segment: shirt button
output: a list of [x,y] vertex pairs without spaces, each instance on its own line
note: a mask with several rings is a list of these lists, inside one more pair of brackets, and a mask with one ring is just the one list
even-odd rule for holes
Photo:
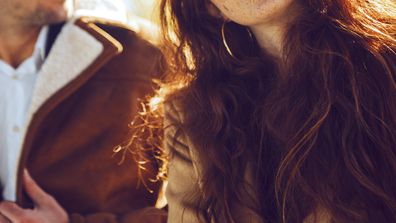
[[14,126],[12,130],[13,132],[18,133],[20,132],[20,128],[18,126]]
[[12,75],[12,79],[14,80],[18,80],[20,78],[16,75]]

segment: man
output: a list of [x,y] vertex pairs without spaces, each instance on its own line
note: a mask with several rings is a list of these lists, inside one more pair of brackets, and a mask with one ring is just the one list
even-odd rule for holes
[[[0,0],[0,199],[0,223],[19,222],[38,222],[43,223],[72,222],[98,223],[111,222],[160,222],[163,217],[162,213],[151,208],[155,203],[159,187],[158,183],[148,183],[155,175],[154,163],[147,165],[139,177],[137,164],[129,155],[123,164],[119,165],[120,157],[112,158],[112,148],[128,138],[128,124],[138,112],[138,99],[151,92],[151,78],[157,74],[157,66],[160,56],[157,50],[139,37],[132,31],[122,25],[91,18],[81,18],[74,21],[67,21],[67,11],[63,0]],[[137,187],[140,179],[144,180],[148,185]]]

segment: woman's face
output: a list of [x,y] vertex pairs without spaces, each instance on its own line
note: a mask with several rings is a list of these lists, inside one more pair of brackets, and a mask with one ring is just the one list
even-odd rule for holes
[[291,7],[296,0],[211,0],[212,3],[218,8],[222,15],[222,16],[239,24],[247,26],[251,26],[258,25],[264,23],[269,23],[276,22],[276,20],[284,20],[287,15],[292,13],[287,12],[293,8]]

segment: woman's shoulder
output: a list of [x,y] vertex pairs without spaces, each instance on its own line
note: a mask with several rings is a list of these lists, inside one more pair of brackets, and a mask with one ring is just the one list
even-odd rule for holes
[[165,121],[167,121],[172,122],[172,123],[181,125],[183,123],[184,119],[184,113],[182,107],[183,109],[181,98],[177,97],[171,97],[164,102],[164,113]]

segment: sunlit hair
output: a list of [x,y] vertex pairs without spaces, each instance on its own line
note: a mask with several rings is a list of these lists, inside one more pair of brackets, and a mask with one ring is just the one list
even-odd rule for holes
[[[161,0],[161,17],[165,40],[164,49],[168,57],[168,75],[156,102],[177,101],[185,117],[184,123],[178,123],[194,144],[205,167],[200,207],[207,222],[236,222],[232,209],[236,205],[246,205],[262,217],[265,222],[302,222],[308,218],[314,221],[320,214],[330,216],[333,222],[341,223],[364,222],[396,222],[396,55],[396,4],[394,0],[297,0],[300,7],[297,18],[290,23],[284,42],[284,51],[279,65],[276,59],[261,51],[255,41],[249,38],[244,27],[238,26],[227,34],[228,41],[234,43],[231,48],[239,58],[230,57],[222,43],[221,28],[223,21],[210,15],[203,0]],[[247,184],[245,174],[248,170],[253,172],[253,183]],[[251,190],[259,197],[248,196]]]

